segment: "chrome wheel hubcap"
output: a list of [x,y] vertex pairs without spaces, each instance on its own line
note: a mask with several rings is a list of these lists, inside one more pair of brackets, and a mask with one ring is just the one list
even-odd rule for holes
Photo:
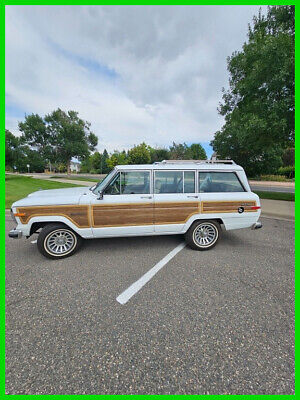
[[205,223],[198,225],[194,231],[193,236],[194,236],[194,240],[196,244],[202,247],[206,247],[212,245],[216,240],[218,236],[218,234],[217,230],[214,225],[208,223]]
[[63,255],[71,251],[75,245],[76,243],[76,238],[74,234],[72,232],[61,229],[50,233],[46,239],[46,245],[47,251],[53,254],[58,255]]

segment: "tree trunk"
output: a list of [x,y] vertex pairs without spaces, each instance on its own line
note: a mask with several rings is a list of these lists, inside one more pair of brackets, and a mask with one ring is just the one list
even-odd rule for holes
[[70,169],[70,160],[68,160],[67,165],[67,173],[69,176],[71,172]]

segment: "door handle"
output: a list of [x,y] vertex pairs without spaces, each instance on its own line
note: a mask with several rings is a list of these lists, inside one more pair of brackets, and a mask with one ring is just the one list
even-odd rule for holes
[[198,195],[189,195],[186,197],[191,198],[198,198]]
[[141,196],[142,199],[152,199],[152,196]]

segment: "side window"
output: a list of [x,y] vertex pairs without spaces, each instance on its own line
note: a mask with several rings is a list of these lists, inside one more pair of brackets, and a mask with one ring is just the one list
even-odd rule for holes
[[183,171],[155,171],[154,189],[154,193],[158,194],[169,193],[183,193]]
[[237,177],[237,175],[233,172],[199,172],[199,192],[202,193],[207,193],[207,192],[211,193],[222,192],[243,192],[245,191]]
[[184,171],[184,193],[195,193],[195,172],[193,171]]
[[128,172],[121,172],[121,193],[124,194],[150,194],[150,172],[148,171],[130,171]]
[[119,172],[105,190],[105,194],[113,195],[126,194],[150,194],[150,171],[130,171],[128,172]]
[[110,183],[105,190],[105,194],[114,195],[119,195],[120,193],[120,173],[117,173],[117,174]]

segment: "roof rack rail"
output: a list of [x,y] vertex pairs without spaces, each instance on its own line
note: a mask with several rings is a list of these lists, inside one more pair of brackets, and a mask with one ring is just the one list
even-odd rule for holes
[[154,164],[190,164],[188,163],[195,164],[234,164],[236,163],[232,160],[164,160],[160,162],[154,162]]

